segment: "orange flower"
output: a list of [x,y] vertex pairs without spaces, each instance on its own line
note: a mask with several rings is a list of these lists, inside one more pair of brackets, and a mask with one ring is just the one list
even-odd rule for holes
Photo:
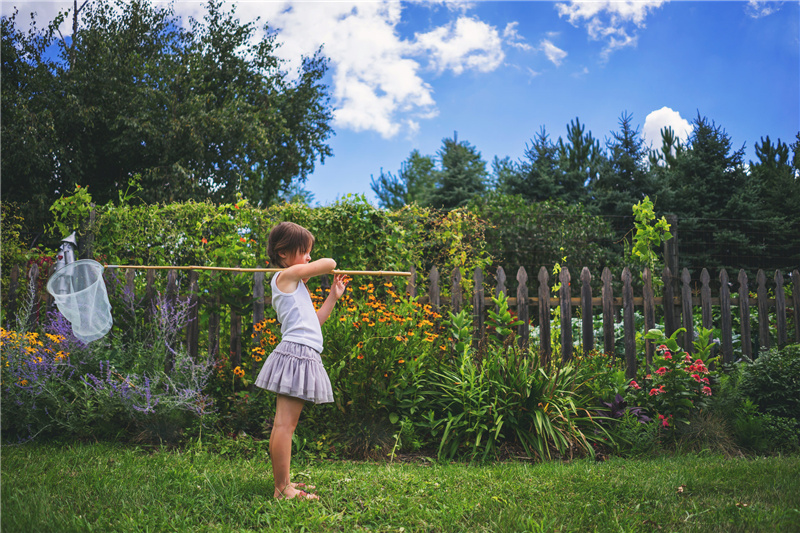
[[241,237],[240,240],[240,242],[246,243],[247,241],[247,239],[243,237]]
[[359,360],[364,358],[363,354],[358,354],[357,359],[359,359]]
[[398,362],[399,364],[403,364],[405,363],[404,359],[400,359]]
[[208,241],[207,240],[204,236],[201,240],[202,245],[203,244],[207,244]]

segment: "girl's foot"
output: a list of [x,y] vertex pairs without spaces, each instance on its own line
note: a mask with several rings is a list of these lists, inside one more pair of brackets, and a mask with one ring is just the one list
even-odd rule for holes
[[291,483],[281,491],[276,488],[275,490],[274,497],[279,500],[289,500],[293,499],[306,500],[319,500],[319,496],[315,494],[296,489]]
[[290,483],[291,486],[297,489],[303,489],[312,490],[316,489],[316,486],[312,485],[308,485],[304,483],[300,482],[301,483]]

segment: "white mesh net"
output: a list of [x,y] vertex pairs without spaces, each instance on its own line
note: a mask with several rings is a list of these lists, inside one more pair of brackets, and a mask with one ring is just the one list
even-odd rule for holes
[[103,337],[112,328],[111,308],[102,274],[105,267],[93,260],[83,259],[68,264],[54,273],[47,283],[47,290],[52,295],[61,314],[71,323],[73,332],[78,339],[88,343]]

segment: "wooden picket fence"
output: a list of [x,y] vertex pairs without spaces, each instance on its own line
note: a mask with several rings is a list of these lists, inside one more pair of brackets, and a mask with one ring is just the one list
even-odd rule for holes
[[[733,362],[733,332],[732,309],[739,309],[742,354],[752,358],[750,321],[751,308],[757,309],[759,345],[769,349],[773,330],[777,345],[800,341],[800,273],[795,269],[791,274],[791,298],[787,309],[783,274],[776,270],[770,287],[764,270],[758,270],[754,297],[750,296],[751,283],[744,271],[739,271],[737,278],[739,289],[736,297],[730,293],[731,280],[725,270],[720,271],[718,296],[712,297],[711,278],[706,268],[701,272],[699,295],[693,294],[691,274],[684,268],[679,279],[673,277],[668,267],[662,272],[663,296],[656,297],[653,288],[653,277],[649,269],[643,270],[641,296],[634,296],[633,272],[626,268],[621,273],[622,294],[614,294],[612,273],[607,268],[602,271],[600,295],[593,294],[591,272],[586,266],[581,270],[578,295],[573,297],[571,273],[564,267],[558,277],[561,287],[557,297],[551,295],[552,284],[546,267],[539,269],[536,287],[529,287],[529,276],[523,266],[516,273],[517,295],[509,295],[506,286],[507,276],[501,267],[493,274],[494,288],[487,297],[486,275],[479,267],[472,274],[473,293],[471,304],[476,340],[485,334],[486,302],[494,295],[505,294],[522,323],[518,328],[518,342],[524,346],[530,338],[530,327],[538,327],[541,356],[546,363],[552,358],[551,339],[551,308],[559,308],[561,320],[560,343],[562,361],[571,360],[575,344],[572,334],[572,311],[579,309],[582,323],[580,345],[585,352],[597,349],[609,354],[615,353],[615,324],[621,320],[623,324],[626,373],[633,378],[637,367],[634,309],[642,307],[646,331],[655,327],[657,310],[668,336],[681,327],[686,330],[682,337],[682,347],[691,352],[694,333],[693,308],[700,307],[703,328],[718,328],[721,332],[719,349],[724,363]],[[189,298],[191,317],[186,333],[186,346],[191,357],[198,357],[200,312],[208,312],[208,353],[215,357],[220,353],[220,295],[201,298],[197,271],[189,271],[182,297]],[[449,302],[442,302],[442,279],[438,269],[433,267],[421,284],[414,270],[405,287],[408,294],[438,310],[460,311],[464,307],[462,271],[457,267],[449,277]],[[254,324],[263,320],[265,307],[272,301],[265,291],[265,274],[257,271],[253,276],[253,302],[249,318],[230,311],[230,363],[235,366],[241,363],[243,324],[246,317]],[[38,265],[32,265],[25,274],[26,290],[37,292],[37,302],[47,310],[52,306],[52,297],[42,288]],[[20,290],[21,267],[16,266],[12,271],[6,310],[7,319],[15,315],[16,296]],[[178,270],[167,270],[166,298],[179,298]],[[156,296],[156,270],[147,270],[144,306]],[[594,308],[602,308],[602,339],[594,339]],[[124,277],[127,290],[134,291],[135,270],[127,270]],[[645,349],[648,363],[652,361],[654,346],[648,340]],[[41,307],[35,305],[28,320],[32,323],[38,318]],[[714,323],[712,309],[716,305],[720,310],[718,323]],[[788,318],[793,318],[794,332],[787,331]],[[323,291],[330,285],[326,276],[322,278]],[[423,285],[427,290],[418,294],[418,285]],[[768,297],[771,288],[775,297]]]

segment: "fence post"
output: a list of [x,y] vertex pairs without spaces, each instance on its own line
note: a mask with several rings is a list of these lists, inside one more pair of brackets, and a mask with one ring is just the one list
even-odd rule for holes
[[[254,286],[253,291],[253,314],[252,318],[253,330],[253,346],[260,346],[261,340],[263,333],[255,328],[255,325],[260,323],[265,319],[265,273],[261,272],[256,272],[253,277]],[[257,376],[260,369],[257,365],[254,365],[253,374]]]
[[187,353],[192,361],[196,361],[198,356],[199,336],[199,288],[198,284],[199,274],[196,270],[189,271],[189,309],[188,311],[189,321],[186,328],[186,341]]
[[212,311],[209,316],[208,329],[208,341],[209,357],[213,360],[218,357],[220,357],[220,323],[221,295],[218,289],[213,298],[214,298],[211,307]]
[[[678,262],[678,217],[674,214],[668,214],[666,219],[670,227],[671,238],[663,243],[666,267],[669,268],[670,277],[669,284],[674,292],[678,286],[677,274],[679,269]],[[665,289],[667,284],[665,281]],[[669,335],[673,334],[670,331]]]
[[672,272],[669,267],[665,267],[662,274],[662,279],[664,290],[663,297],[663,301],[665,328],[665,333],[669,338],[676,330],[675,311],[674,298],[673,281]]
[[440,306],[439,275],[438,267],[434,266],[429,273],[429,302],[433,311],[438,313]]
[[552,353],[550,323],[550,296],[548,282],[549,275],[546,267],[541,267],[538,276],[539,286],[538,291],[539,313],[540,343],[540,350],[542,357],[542,365],[548,368]]
[[410,269],[411,276],[409,278],[407,285],[407,293],[410,298],[416,298],[417,294],[416,279],[416,270],[413,264]]
[[792,282],[793,288],[792,292],[795,333],[795,341],[800,343],[800,273],[797,269],[792,272]]
[[474,290],[473,297],[473,317],[474,331],[473,338],[476,344],[480,343],[484,335],[484,321],[485,299],[483,284],[483,273],[481,267],[476,267],[473,273]]
[[[506,275],[502,266],[499,266],[496,271],[496,283],[495,297],[499,298],[501,293],[505,296],[507,296],[506,281]],[[497,306],[495,306],[495,310],[497,310]]]
[[786,309],[784,289],[784,279],[780,270],[776,270],[774,279],[776,284],[775,293],[777,320],[777,343],[779,347],[787,344],[787,328]]
[[572,359],[573,349],[571,314],[570,274],[568,268],[564,267],[560,272],[559,279],[561,286],[559,293],[560,302],[561,334],[562,363],[568,362]]
[[155,298],[155,282],[156,270],[148,270],[146,276],[145,299],[143,303],[145,307],[145,320],[151,323],[153,316],[153,302]]
[[722,343],[723,364],[729,364],[733,362],[732,335],[732,321],[729,278],[725,269],[722,269],[719,276],[720,282],[721,327]]
[[738,276],[739,288],[740,325],[742,349],[743,354],[752,360],[752,347],[750,327],[749,295],[748,280],[747,276],[744,270],[740,269]]
[[461,281],[462,277],[461,268],[457,266],[453,271],[451,279],[451,306],[453,314],[457,314],[461,311],[462,305],[462,294]]
[[35,263],[33,263],[27,273],[27,293],[25,296],[27,302],[29,297],[31,301],[31,306],[28,312],[28,316],[24,318],[28,330],[34,330],[38,319],[38,309],[39,305],[36,300],[36,296],[39,273],[39,266]]
[[759,268],[757,275],[757,301],[759,328],[759,345],[766,349],[770,349],[768,309],[766,281],[766,277],[763,270]]
[[82,259],[93,259],[93,249],[94,235],[91,230],[94,226],[96,215],[95,204],[92,203],[89,215],[88,223],[84,220],[81,226],[84,231],[83,237],[79,241],[78,245],[79,251],[79,257]]
[[685,329],[683,344],[684,350],[689,354],[693,353],[693,317],[692,306],[691,277],[687,268],[684,268],[681,276],[682,285],[681,292],[682,318],[682,324]]
[[13,321],[16,313],[17,293],[18,289],[20,266],[15,264],[11,271],[8,298],[8,319]]
[[631,379],[635,378],[637,373],[637,362],[635,350],[635,332],[634,309],[633,294],[631,282],[631,274],[629,269],[625,267],[622,274],[623,288],[623,311],[624,333],[625,348],[626,368],[626,378]]
[[[529,343],[529,322],[528,290],[527,283],[528,277],[525,268],[520,266],[517,273],[517,280],[518,284],[517,291],[517,318],[522,322],[518,327],[518,344],[521,348],[526,349]],[[500,267],[497,271],[503,271]]]
[[[655,328],[655,304],[652,280],[652,273],[648,267],[645,267],[642,274],[644,283],[643,290],[643,301],[645,328],[645,332]],[[654,350],[653,341],[649,339],[645,341],[645,351],[647,364],[652,366]]]
[[701,312],[703,329],[712,329],[713,325],[711,303],[710,276],[707,269],[703,268],[701,272]]
[[[177,271],[173,269],[168,271],[167,279],[166,300],[166,309],[174,312],[177,302]],[[165,364],[165,373],[171,373],[174,367],[174,355],[170,347],[166,345]]]
[[612,360],[616,358],[615,349],[614,320],[614,306],[612,282],[612,275],[608,267],[605,267],[601,275],[602,285],[602,289],[601,294],[602,298],[603,320],[604,351],[606,355],[612,358]]
[[582,282],[581,291],[581,304],[583,348],[583,354],[586,355],[594,349],[594,333],[593,324],[592,301],[592,291],[590,283],[592,277],[588,267],[583,267],[580,278]]

